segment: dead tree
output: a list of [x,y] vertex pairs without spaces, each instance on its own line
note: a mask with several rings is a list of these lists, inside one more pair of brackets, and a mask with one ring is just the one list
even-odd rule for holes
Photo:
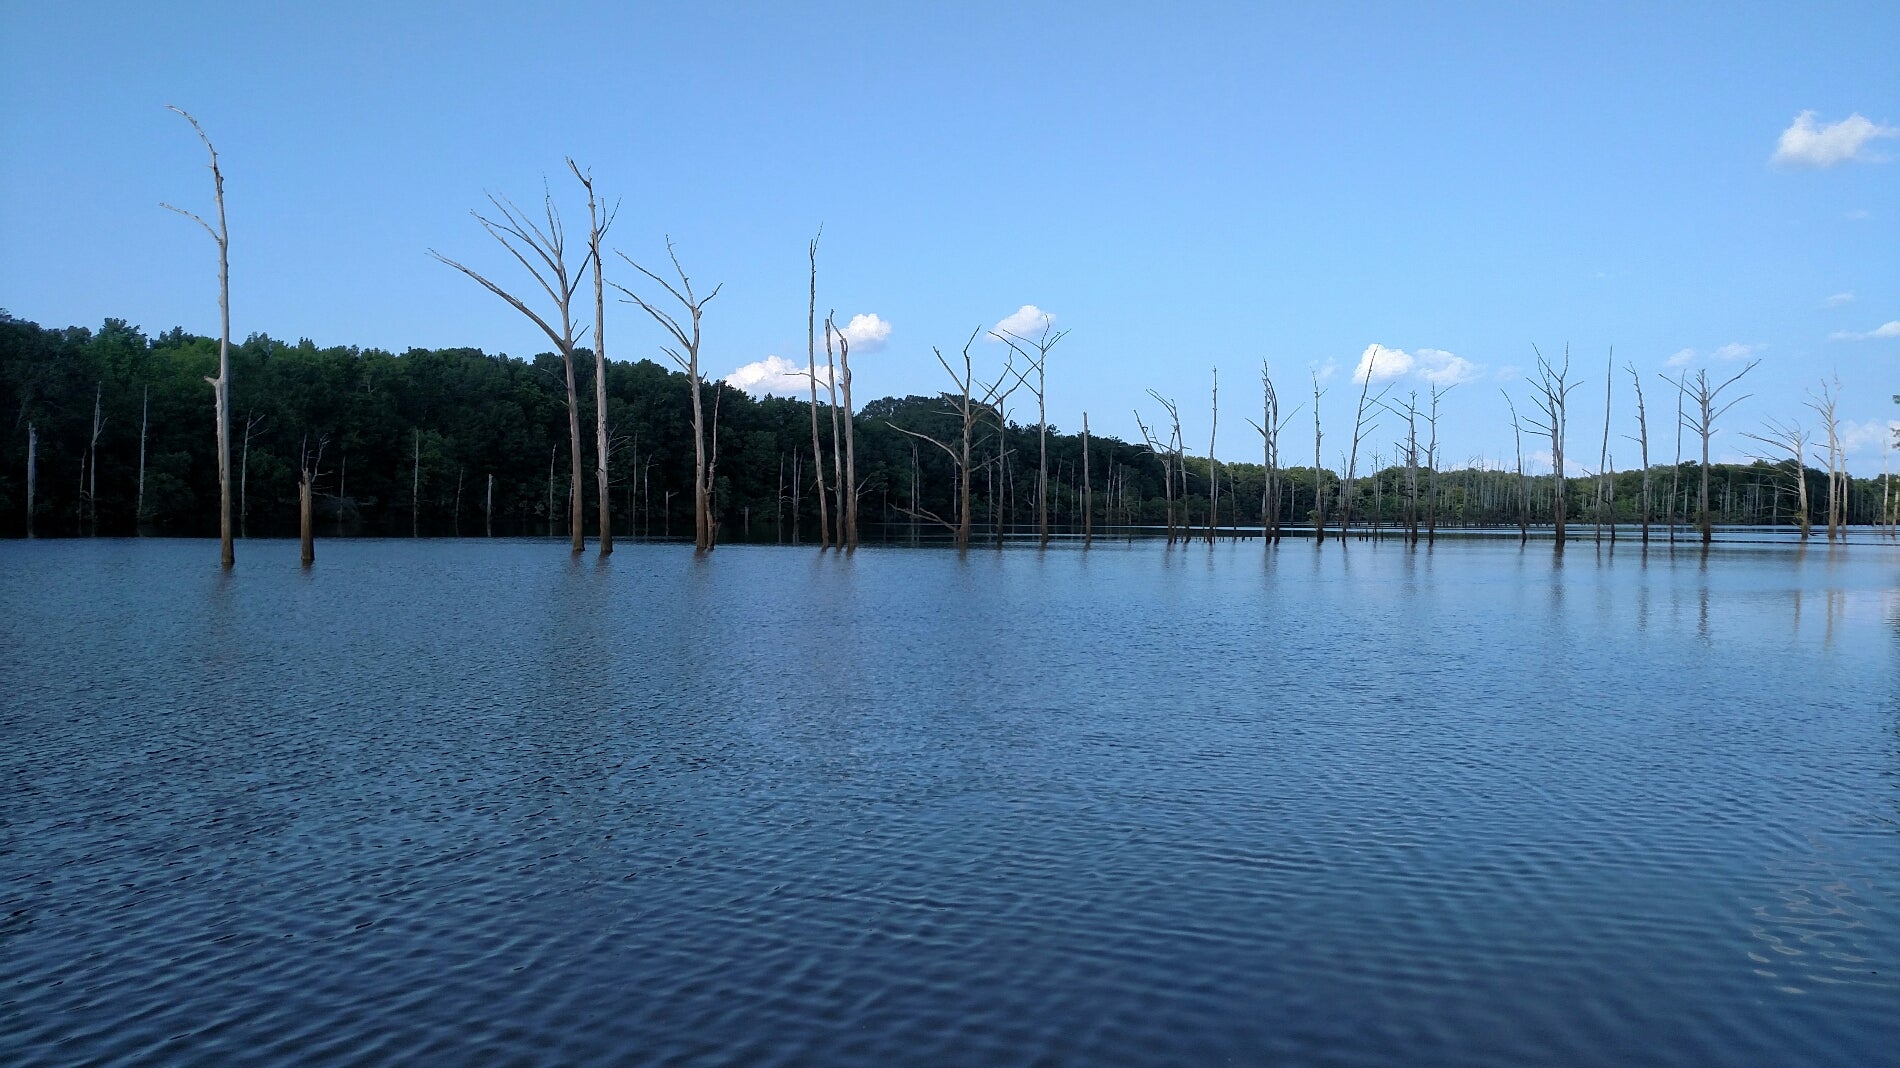
[[[1808,431],[1797,422],[1786,422],[1771,419],[1766,423],[1766,434],[1745,433],[1745,437],[1780,450],[1790,459],[1796,496],[1796,519],[1801,538],[1805,540],[1811,536],[1811,517],[1805,466],[1808,452]],[[1781,460],[1760,456],[1764,461],[1779,464]]]
[[1676,425],[1676,445],[1674,466],[1672,470],[1669,505],[1667,513],[1670,543],[1674,544],[1676,532],[1678,493],[1682,461],[1682,436],[1685,425],[1686,371],[1682,371],[1672,384],[1676,386],[1678,405]]
[[87,482],[84,496],[90,534],[97,535],[97,444],[105,424],[102,409],[103,384],[96,385],[95,402],[91,431],[87,449],[85,468],[87,473]]
[[1566,415],[1568,395],[1582,383],[1567,383],[1569,368],[1569,355],[1567,346],[1562,367],[1555,367],[1542,357],[1540,352],[1533,346],[1538,358],[1539,377],[1533,384],[1533,401],[1544,416],[1544,421],[1526,420],[1533,427],[1550,439],[1553,462],[1553,486],[1552,515],[1556,548],[1561,552],[1566,538],[1567,489],[1564,458],[1567,427]]
[[1370,395],[1369,390],[1374,368],[1369,360],[1356,412],[1354,433],[1341,490],[1340,535],[1342,540],[1346,537],[1350,522],[1353,488],[1356,477],[1356,460],[1362,438],[1377,426],[1376,415],[1390,389],[1389,385],[1376,395]]
[[857,481],[855,471],[855,416],[851,393],[852,375],[848,361],[849,340],[842,331],[835,330],[833,313],[829,313],[826,322],[828,367],[830,362],[831,340],[835,334],[838,347],[839,381],[844,407],[844,468],[841,488],[849,488],[842,502],[842,545],[847,552],[854,552],[858,544]]
[[135,507],[135,533],[142,533],[144,516],[143,499],[147,445],[147,433],[149,413],[149,385],[143,389],[142,401],[137,491]]
[[37,432],[34,424],[28,423],[27,471],[26,486],[26,527],[27,537],[31,538],[35,536],[34,524],[36,508],[37,450]]
[[1453,386],[1442,387],[1434,386],[1430,389],[1430,406],[1428,419],[1430,438],[1427,455],[1429,471],[1429,483],[1427,503],[1427,545],[1435,544],[1436,526],[1436,504],[1438,497],[1438,474],[1440,465],[1436,448],[1439,405],[1441,399]]
[[309,450],[307,436],[300,451],[299,503],[300,515],[300,563],[306,568],[314,563],[314,544],[313,489],[320,467],[321,455],[328,437],[321,438],[314,453]]
[[1167,536],[1169,545],[1175,544],[1176,536],[1176,524],[1174,486],[1177,476],[1181,490],[1181,540],[1186,541],[1191,538],[1191,515],[1187,512],[1186,489],[1186,476],[1178,405],[1172,400],[1162,396],[1151,388],[1148,393],[1170,416],[1171,434],[1164,454],[1158,437],[1143,424],[1137,412],[1136,419],[1150,452],[1162,459],[1164,468],[1164,492],[1167,502]]
[[843,465],[843,448],[839,410],[839,382],[832,349],[833,329],[830,311],[826,323],[827,376],[826,380],[831,428],[831,442],[834,503],[834,545],[841,550],[846,547],[846,495],[854,488],[846,486]]
[[1082,415],[1082,474],[1081,501],[1084,548],[1090,547],[1092,542],[1092,488],[1090,472],[1090,439],[1088,415],[1085,410]]
[[567,158],[568,166],[587,192],[589,217],[589,258],[592,264],[595,316],[592,340],[595,358],[596,477],[598,504],[599,553],[603,556],[613,553],[613,539],[609,483],[609,462],[611,453],[607,417],[607,374],[604,335],[604,270],[602,254],[602,240],[617,215],[618,203],[611,208],[598,204],[590,170],[584,174],[572,158]]
[[497,221],[472,210],[469,214],[524,267],[544,291],[552,304],[558,329],[519,298],[472,269],[430,248],[432,258],[465,274],[517,310],[541,329],[554,345],[563,362],[569,427],[570,462],[569,514],[571,552],[584,553],[580,422],[574,361],[578,338],[572,315],[572,301],[587,265],[584,261],[579,271],[571,269],[566,257],[565,232],[549,191],[544,187],[544,226],[535,224],[509,200],[491,195],[487,198],[501,218]]
[[1845,492],[1846,486],[1844,454],[1836,411],[1838,398],[1838,379],[1831,388],[1824,379],[1819,395],[1810,392],[1806,405],[1821,418],[1823,431],[1827,440],[1828,499],[1827,512],[1827,530],[1830,543],[1845,535]]
[[198,222],[213,239],[218,247],[221,326],[218,376],[205,378],[214,391],[220,494],[220,565],[230,569],[235,563],[230,479],[229,376],[230,324],[228,266],[228,230],[224,200],[224,182],[215,148],[195,118],[180,108],[166,105],[189,121],[207,149],[213,178],[218,224],[215,229],[199,215],[167,203],[162,206]]
[[1644,544],[1648,544],[1651,503],[1651,477],[1648,444],[1645,403],[1640,384],[1640,375],[1632,364],[1626,364],[1626,370],[1630,373],[1636,394],[1637,416],[1639,433],[1636,439],[1641,450],[1642,480],[1640,507],[1641,538]]
[[248,412],[240,452],[239,505],[239,531],[242,537],[248,538],[248,452],[250,443],[265,417]]
[[[811,241],[808,248],[810,261],[810,282],[808,312],[808,383],[810,391],[810,417],[820,519],[821,552],[832,545],[829,514],[823,472],[823,455],[819,432],[816,367],[815,369],[815,311],[816,253],[822,232],[822,224],[819,232]],[[797,521],[796,507],[794,513],[794,525]]]
[[1052,332],[1052,318],[1045,313],[1041,335],[1033,340],[1019,336],[1010,331],[992,332],[992,336],[1004,341],[1026,361],[1025,380],[1028,372],[1033,371],[1036,377],[1036,384],[1030,388],[1037,398],[1039,458],[1037,491],[1039,546],[1046,548],[1050,538],[1047,501],[1049,489],[1048,469],[1046,399],[1046,360],[1049,351],[1067,335],[1068,331]]
[[971,452],[976,422],[981,410],[973,396],[974,383],[973,366],[970,350],[983,328],[979,325],[962,347],[963,370],[960,376],[940,350],[933,346],[933,352],[957,388],[956,392],[946,391],[941,394],[959,420],[959,439],[954,445],[927,434],[888,423],[893,429],[914,439],[929,442],[945,452],[952,462],[956,479],[955,496],[956,508],[954,520],[947,520],[923,508],[916,501],[905,513],[914,519],[928,519],[941,525],[953,533],[958,551],[967,551],[970,543],[972,523]]
[[412,475],[412,538],[419,537],[419,522],[420,500],[419,496],[420,474],[420,428],[414,432],[414,457]]
[[1516,446],[1516,471],[1518,478],[1518,502],[1517,515],[1520,532],[1520,544],[1528,540],[1529,481],[1525,471],[1523,457],[1521,421],[1508,392],[1502,391],[1511,414],[1512,424]]
[[1316,545],[1323,543],[1325,535],[1324,501],[1321,448],[1322,437],[1320,407],[1320,401],[1324,391],[1319,387],[1319,376],[1315,372],[1313,379],[1315,446],[1313,473],[1315,483],[1314,492],[1314,529]]
[[620,253],[624,261],[665,289],[684,310],[688,320],[685,325],[671,313],[648,302],[623,286],[614,285],[671,335],[676,345],[661,347],[688,375],[692,390],[691,401],[695,450],[694,512],[696,552],[710,552],[715,546],[715,531],[712,518],[712,485],[714,458],[709,455],[702,399],[703,382],[699,368],[703,307],[718,294],[723,284],[717,285],[703,297],[697,296],[677,257],[672,241],[668,237],[666,244],[669,257],[680,282],[679,288]]
[[1262,360],[1261,377],[1263,389],[1263,420],[1252,424],[1262,437],[1265,477],[1262,518],[1263,538],[1266,543],[1276,543],[1281,539],[1280,514],[1280,467],[1279,436],[1298,409],[1282,418],[1276,388],[1271,379],[1267,361]]
[[1719,402],[1722,393],[1756,366],[1760,361],[1752,361],[1740,371],[1718,385],[1711,386],[1706,369],[1696,372],[1696,386],[1689,389],[1689,398],[1694,406],[1688,417],[1688,427],[1701,438],[1701,471],[1698,521],[1702,542],[1706,545],[1712,541],[1712,514],[1710,508],[1710,440],[1714,432],[1715,420],[1749,395],[1738,397],[1724,404]]
[[[1613,499],[1613,472],[1609,471],[1609,448],[1613,373],[1613,346],[1606,367],[1605,413],[1595,501],[1595,539],[1601,541],[1606,510]],[[1613,513],[1608,516],[1611,541],[1615,541],[1615,523]]]
[[1218,420],[1218,368],[1213,369],[1213,380],[1211,406],[1210,438],[1208,458],[1209,498],[1209,509],[1207,535],[1207,542],[1211,547],[1215,543],[1218,515],[1218,477],[1215,454]]

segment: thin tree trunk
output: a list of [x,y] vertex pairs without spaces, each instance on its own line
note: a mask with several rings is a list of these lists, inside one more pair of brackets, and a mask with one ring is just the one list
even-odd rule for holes
[[823,474],[823,454],[819,432],[817,385],[815,362],[815,310],[816,254],[823,226],[809,244],[810,270],[810,282],[808,312],[808,382],[810,389],[810,415],[820,521],[821,551],[831,546],[831,530]]
[[163,205],[198,222],[213,238],[219,250],[220,319],[221,323],[218,377],[205,379],[213,387],[216,424],[220,494],[220,563],[227,570],[235,563],[230,477],[229,374],[230,323],[228,271],[228,227],[225,210],[223,178],[215,149],[196,119],[181,109],[167,105],[191,123],[207,150],[213,175],[218,224],[215,230],[199,216],[167,204]]
[[312,483],[307,471],[299,484],[300,526],[300,561],[303,566],[308,567],[314,563],[313,504]]
[[851,391],[852,375],[848,361],[849,341],[843,334],[838,333],[839,349],[840,382],[844,407],[845,453],[844,485],[846,492],[844,515],[845,531],[845,550],[853,553],[858,545],[859,535],[858,522],[857,481],[855,467],[855,417]]
[[601,241],[618,210],[604,214],[597,202],[590,171],[584,175],[571,158],[566,162],[587,191],[590,220],[589,248],[593,266],[593,282],[595,301],[594,345],[595,365],[596,477],[598,504],[599,552],[603,557],[613,552],[609,464],[610,454],[607,415],[607,371],[604,335],[604,292]]
[[35,424],[28,423],[28,436],[26,494],[26,530],[28,539],[35,536],[36,491],[37,477],[37,433]]
[[486,492],[484,508],[485,536],[493,538],[492,523],[494,477],[493,473],[488,473],[486,480]]
[[149,410],[149,385],[143,390],[139,455],[138,482],[135,510],[135,533],[142,534],[145,515],[143,504],[147,443],[147,434]]
[[1323,543],[1325,536],[1325,523],[1323,507],[1324,492],[1323,485],[1321,446],[1322,436],[1320,410],[1320,402],[1323,392],[1319,387],[1317,375],[1313,376],[1314,395],[1315,455],[1313,470],[1315,485],[1314,520],[1315,544]]
[[1090,473],[1090,439],[1088,415],[1084,410],[1083,415],[1082,446],[1082,481],[1081,496],[1082,522],[1085,548],[1090,547],[1092,540],[1092,489]]
[[1217,508],[1218,496],[1218,476],[1215,455],[1218,419],[1218,368],[1213,370],[1213,381],[1211,405],[1210,440],[1208,457],[1209,477],[1209,507],[1207,541],[1211,547],[1215,542],[1218,514]]
[[414,463],[412,473],[412,538],[419,536],[419,511],[420,429],[414,432]]

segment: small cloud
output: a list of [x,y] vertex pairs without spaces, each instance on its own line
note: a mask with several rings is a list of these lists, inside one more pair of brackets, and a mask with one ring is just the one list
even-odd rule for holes
[[1713,359],[1728,361],[1744,359],[1766,348],[1763,344],[1747,344],[1732,342],[1716,348],[1712,354]]
[[[780,356],[770,355],[763,360],[744,365],[724,377],[725,383],[752,394],[761,396],[770,394],[793,395],[807,393],[811,381],[806,368]],[[820,388],[828,386],[828,370],[820,366],[815,374]]]
[[1515,365],[1505,365],[1498,369],[1494,377],[1496,381],[1503,382],[1517,381],[1521,376],[1521,370]]
[[1837,307],[1852,303],[1855,299],[1855,294],[1850,291],[1831,295],[1824,300],[1824,307]]
[[1900,337],[1900,320],[1894,320],[1881,325],[1873,330],[1864,332],[1837,331],[1829,335],[1831,340],[1856,341],[1860,340],[1883,339]]
[[1833,124],[1817,125],[1814,111],[1805,109],[1781,135],[1771,163],[1777,165],[1823,168],[1850,161],[1879,161],[1885,158],[1867,150],[1868,142],[1880,138],[1900,136],[1900,128],[1877,124],[1857,113]]
[[878,351],[884,347],[892,332],[892,324],[873,313],[855,315],[838,331],[849,341],[852,351],[867,353]]
[[1900,422],[1875,420],[1861,421],[1843,420],[1839,432],[1844,450],[1848,452],[1878,451],[1886,447],[1893,439],[1895,429],[1900,427]]
[[1697,353],[1693,348],[1684,348],[1679,350],[1664,361],[1664,367],[1675,368],[1686,367],[1695,360]]
[[1339,367],[1336,361],[1328,360],[1322,364],[1309,365],[1312,369],[1312,374],[1315,380],[1322,383],[1328,381],[1337,374]]
[[1867,220],[1872,218],[1872,213],[1866,209],[1855,209],[1845,213],[1845,218],[1849,220],[1856,221]]
[[1473,362],[1457,356],[1448,351],[1427,348],[1418,350],[1416,361],[1418,373],[1430,383],[1439,386],[1450,386],[1475,380],[1480,375],[1480,367]]
[[1055,317],[1032,304],[1025,304],[1015,312],[998,322],[992,329],[993,334],[1031,338],[1039,336],[1045,328],[1051,325]]
[[1393,349],[1374,343],[1365,349],[1352,375],[1354,383],[1366,383],[1368,379],[1381,380],[1398,377],[1410,372],[1415,364],[1414,357],[1402,350]]

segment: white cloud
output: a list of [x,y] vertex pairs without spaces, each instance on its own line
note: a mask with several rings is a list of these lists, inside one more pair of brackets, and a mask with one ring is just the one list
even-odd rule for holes
[[1852,303],[1855,299],[1855,294],[1850,291],[1831,295],[1824,300],[1824,307],[1837,307]]
[[1891,439],[1895,428],[1900,426],[1900,422],[1873,420],[1858,422],[1843,419],[1839,431],[1843,447],[1848,453],[1869,452],[1879,453]]
[[1373,343],[1364,350],[1352,374],[1353,382],[1364,384],[1369,374],[1374,381],[1388,380],[1412,374],[1436,386],[1450,386],[1477,379],[1483,373],[1480,366],[1448,351],[1422,347],[1415,354]]
[[1499,368],[1494,377],[1499,382],[1517,381],[1521,376],[1521,370],[1515,365],[1506,365]]
[[1337,373],[1339,368],[1337,362],[1332,360],[1327,360],[1324,364],[1316,365],[1308,365],[1313,367],[1312,374],[1317,381],[1323,383],[1333,378]]
[[1693,348],[1684,348],[1679,350],[1666,359],[1664,365],[1670,368],[1680,368],[1688,366],[1695,360],[1697,353]]
[[[756,395],[778,394],[785,395],[805,394],[810,390],[810,379],[807,374],[807,368],[781,356],[769,355],[763,360],[744,365],[724,377],[726,384]],[[819,388],[828,386],[828,371],[821,365],[816,374]]]
[[1430,383],[1439,386],[1450,386],[1474,380],[1479,376],[1480,368],[1474,363],[1445,350],[1429,349],[1419,349],[1416,362],[1418,373]]
[[848,340],[853,351],[866,353],[878,351],[884,347],[892,332],[892,324],[874,313],[854,315],[848,323],[838,330]]
[[1412,371],[1415,363],[1414,357],[1402,350],[1392,349],[1375,343],[1367,346],[1353,372],[1352,379],[1355,383],[1365,383],[1368,379],[1381,380],[1399,377]]
[[1763,344],[1744,344],[1737,341],[1722,345],[1713,351],[1712,358],[1719,360],[1739,360],[1744,359],[1766,348]]
[[1781,135],[1771,162],[1780,165],[1815,167],[1827,167],[1852,160],[1877,161],[1885,158],[1866,150],[1869,141],[1879,138],[1900,136],[1900,128],[1878,124],[1856,113],[1836,123],[1818,126],[1813,110],[1804,110]]
[[1864,332],[1838,331],[1830,335],[1830,340],[1860,340],[1883,339],[1900,337],[1900,320],[1887,322],[1871,331]]
[[1010,335],[1028,339],[1039,337],[1047,325],[1052,324],[1055,317],[1032,304],[1025,304],[1015,312],[998,322],[992,329],[993,334]]

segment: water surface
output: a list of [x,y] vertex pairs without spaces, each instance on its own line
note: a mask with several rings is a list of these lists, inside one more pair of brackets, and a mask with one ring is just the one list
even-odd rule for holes
[[1502,543],[1111,546],[1038,552],[865,549],[849,560],[796,548],[729,546],[700,561],[680,545],[626,544],[605,564],[545,541],[329,541],[314,571],[299,572],[294,541],[241,543],[239,570],[223,576],[206,541],[0,543],[0,1059],[13,1064],[197,1062],[823,1064],[1875,1064],[1900,1047],[1900,551],[1878,545],[1651,549]]

